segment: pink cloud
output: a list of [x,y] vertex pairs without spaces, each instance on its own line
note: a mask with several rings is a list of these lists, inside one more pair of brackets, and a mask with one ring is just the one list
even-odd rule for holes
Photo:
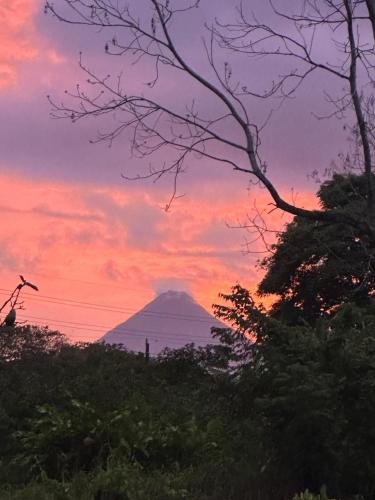
[[[41,71],[42,68],[38,67],[39,76],[38,81],[42,81],[47,85],[52,78],[48,70],[48,66],[54,67],[66,63],[65,57],[56,50],[50,40],[45,40],[42,35],[38,32],[35,21],[37,15],[43,6],[39,0],[14,0],[0,2],[0,91],[15,87],[19,82],[20,70],[23,64],[32,62],[44,66],[44,71]],[[30,84],[30,78],[32,71],[28,73],[28,84]]]
[[33,18],[38,7],[38,2],[35,0],[14,0],[11,2],[4,1],[0,3],[0,23],[1,27],[0,36],[0,88],[6,88],[15,84],[17,80],[17,68],[18,64],[24,61],[28,61],[36,57],[38,53],[38,49],[36,45],[36,37],[35,28],[33,24]]
[[[136,310],[153,297],[156,289],[167,283],[184,285],[208,310],[217,299],[218,293],[227,291],[237,282],[254,289],[260,276],[255,266],[258,254],[243,255],[241,251],[244,233],[226,228],[225,221],[237,220],[245,216],[249,201],[247,195],[234,201],[224,198],[213,203],[214,194],[204,190],[204,195],[178,200],[171,214],[160,210],[159,196],[146,195],[142,183],[137,190],[84,184],[56,183],[25,178],[4,173],[0,177],[0,210],[2,219],[0,273],[2,290],[13,287],[19,273],[37,282],[41,295],[59,298],[63,300],[39,300],[37,295],[27,296],[25,317],[45,318],[51,326],[60,327],[74,338],[95,339],[105,332],[105,327],[123,321],[131,313],[92,309],[85,309],[67,304],[63,301],[83,301],[118,309],[126,307]],[[57,322],[61,320],[86,324],[104,325],[102,331],[89,331]],[[261,191],[257,198],[259,208],[266,207],[269,200]],[[269,222],[275,225],[284,223],[274,211]],[[313,196],[301,193],[308,205],[313,202]],[[262,248],[262,242],[258,240],[253,247],[254,251]]]

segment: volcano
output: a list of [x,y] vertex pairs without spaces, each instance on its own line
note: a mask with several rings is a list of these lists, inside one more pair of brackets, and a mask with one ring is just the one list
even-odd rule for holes
[[127,320],[106,333],[99,341],[109,344],[122,344],[126,349],[137,352],[144,352],[146,339],[148,340],[150,347],[150,355],[157,355],[164,347],[179,348],[189,343],[193,343],[197,346],[202,346],[219,343],[211,335],[211,327],[227,328],[227,326],[210,314],[189,295],[185,292],[174,291],[170,290],[157,296],[156,298]]

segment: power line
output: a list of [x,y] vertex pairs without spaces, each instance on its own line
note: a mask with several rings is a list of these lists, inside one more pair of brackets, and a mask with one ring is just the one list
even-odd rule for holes
[[[150,288],[145,287],[139,288],[130,287],[126,287],[122,285],[109,284],[104,282],[99,282],[79,279],[77,278],[70,278],[59,276],[49,276],[45,274],[32,272],[27,271],[27,274],[33,276],[38,276],[49,280],[58,281],[64,281],[73,282],[102,287],[125,290],[133,292],[135,291],[144,292],[149,292]],[[182,281],[187,281],[194,282],[193,278],[189,278],[185,277]],[[206,294],[205,297],[209,297]]]
[[[60,298],[51,296],[30,294],[26,292],[22,295],[33,301],[56,304],[71,307],[82,308],[92,310],[98,310],[106,312],[127,313],[131,313],[139,315],[160,317],[168,319],[181,319],[185,321],[192,321],[204,323],[208,323],[212,322],[202,315],[197,315],[174,313],[169,313],[161,311],[145,311],[128,308],[116,307],[97,304],[88,302],[76,301],[76,300]],[[10,290],[0,288],[0,295],[7,295],[12,292]]]
[[[81,322],[75,322],[63,320],[57,320],[50,318],[41,317],[35,316],[27,316],[28,318],[54,322],[57,323],[57,322],[66,324],[74,327],[74,325],[82,326],[85,328],[90,327],[94,327],[94,329],[102,331],[102,329],[110,330],[112,334],[112,332],[132,331],[134,332],[155,334],[170,335],[176,338],[180,338],[172,332],[162,332],[159,330],[149,330],[129,328],[124,328],[120,326],[113,328],[109,326],[101,325],[90,323],[89,324]],[[193,337],[204,341],[205,337],[193,335]]]
[[75,278],[70,278],[59,276],[49,276],[45,274],[41,273],[31,272],[27,271],[27,274],[31,276],[36,276],[41,277],[45,279],[56,281],[64,281],[80,283],[88,285],[93,285],[102,287],[106,287],[110,286],[111,288],[115,288],[130,291],[138,291],[143,292],[150,289],[142,288],[131,288],[120,285],[115,285],[113,284],[109,285],[108,283],[92,281]]
[[[150,336],[150,338],[158,340],[160,339],[173,340],[178,341],[183,339],[172,332],[165,332],[157,330],[141,330],[133,328],[115,327],[110,330],[110,332],[120,334],[125,333],[127,337],[135,337],[139,338],[144,335]],[[103,333],[103,328],[110,328],[102,325],[92,324],[86,325],[85,323],[60,320],[35,316],[29,316],[19,315],[20,319],[27,320],[30,318],[53,323],[60,325],[63,327],[71,327],[79,330],[97,333]],[[187,340],[205,341],[209,340],[209,337],[205,337],[193,335],[189,335]],[[92,326],[93,328],[87,327]]]

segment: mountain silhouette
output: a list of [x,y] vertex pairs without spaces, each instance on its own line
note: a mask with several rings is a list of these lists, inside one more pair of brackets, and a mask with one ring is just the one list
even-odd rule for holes
[[166,347],[175,348],[181,347],[188,343],[193,343],[197,346],[202,346],[219,343],[211,335],[211,327],[226,328],[226,325],[210,314],[189,295],[185,292],[174,291],[170,290],[159,295],[127,320],[106,333],[99,341],[111,344],[121,344],[129,350],[137,352],[144,352],[146,337],[150,345],[150,354],[155,355]]

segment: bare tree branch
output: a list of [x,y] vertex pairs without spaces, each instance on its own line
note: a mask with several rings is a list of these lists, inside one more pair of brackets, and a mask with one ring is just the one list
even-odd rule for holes
[[[374,128],[370,123],[374,108],[369,89],[375,85],[374,70],[375,0],[304,0],[298,13],[283,1],[269,0],[274,17],[283,21],[283,29],[260,21],[245,9],[245,3],[241,3],[237,10],[238,21],[206,25],[209,40],[203,41],[210,75],[197,71],[178,46],[173,25],[176,16],[187,14],[190,10],[199,6],[199,0],[185,3],[171,0],[145,0],[150,8],[149,13],[136,14],[137,2],[101,0],[60,0],[66,9],[58,8],[47,0],[45,10],[61,21],[73,24],[90,26],[111,34],[111,40],[105,44],[106,54],[119,57],[130,56],[135,64],[144,59],[153,65],[153,76],[146,86],[150,93],[128,94],[122,89],[122,78],[102,77],[86,66],[80,57],[80,66],[87,77],[87,90],[77,85],[75,92],[66,93],[72,104],[58,103],[51,99],[54,117],[70,118],[73,122],[89,117],[99,117],[119,111],[122,117],[111,131],[99,134],[95,141],[107,141],[111,143],[127,130],[131,131],[132,154],[142,157],[158,155],[166,148],[175,152],[175,158],[160,168],[151,168],[148,174],[124,177],[136,179],[147,177],[159,178],[165,174],[172,174],[173,190],[167,209],[177,195],[177,179],[189,157],[193,155],[223,164],[254,179],[267,189],[273,201],[273,207],[294,215],[328,223],[345,223],[356,227],[359,223],[375,243],[375,234],[373,216],[372,155]],[[249,99],[267,99],[279,97],[283,102],[294,95],[300,87],[312,74],[318,72],[337,78],[344,88],[342,95],[328,98],[333,106],[332,116],[354,116],[360,139],[360,154],[363,159],[363,168],[368,180],[367,211],[359,217],[339,209],[325,211],[306,209],[286,200],[271,180],[259,151],[261,128],[255,121]],[[251,59],[280,59],[287,62],[286,70],[263,92],[250,88],[235,78],[231,64],[227,62],[222,66],[215,52],[216,47],[228,54],[244,55],[252,72]],[[172,102],[166,104],[154,91],[164,70],[179,78],[183,77],[201,89],[203,96],[214,100],[216,114],[211,111],[206,116],[193,99],[185,102],[185,112]],[[316,44],[323,31],[329,28],[336,57],[330,61],[316,51]],[[370,22],[374,36],[371,41],[361,35],[363,25]],[[217,153],[217,144],[226,151],[222,155]],[[227,129],[236,133],[229,136]]]
[[3,326],[9,322],[14,325],[16,320],[16,309],[23,309],[23,302],[20,301],[20,294],[24,287],[28,287],[34,289],[32,290],[38,291],[38,287],[34,284],[28,281],[20,274],[20,282],[15,288],[10,295],[0,307],[0,314],[5,308],[9,308],[8,314],[5,317],[0,323],[0,327]]

